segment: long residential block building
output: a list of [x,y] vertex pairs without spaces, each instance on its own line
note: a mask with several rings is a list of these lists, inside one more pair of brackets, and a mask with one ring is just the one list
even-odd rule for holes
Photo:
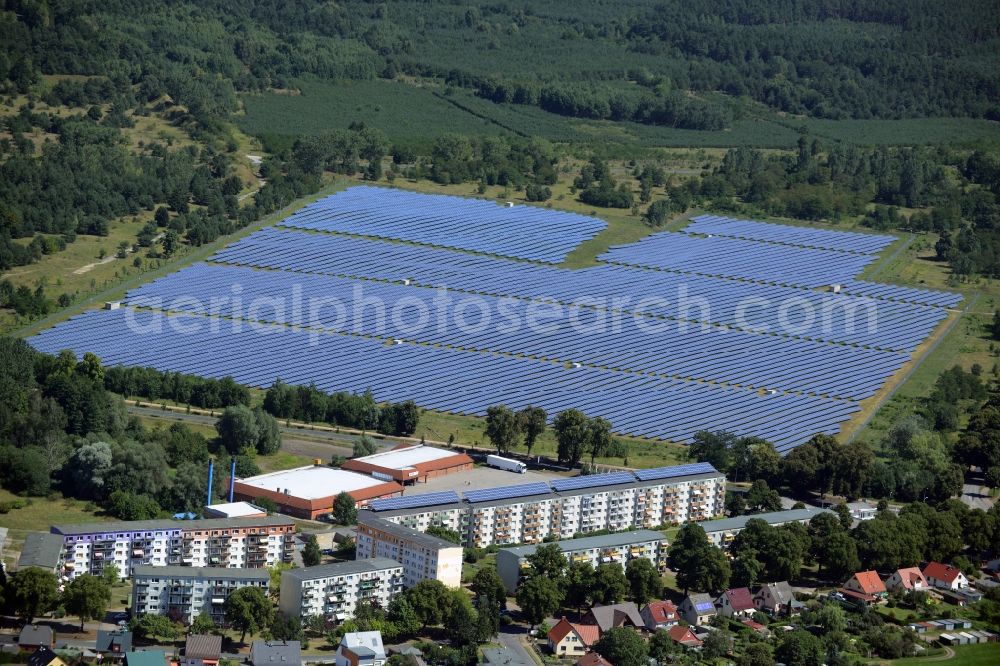
[[270,572],[266,569],[194,567],[176,566],[137,566],[133,572],[132,610],[135,615],[156,614],[190,624],[199,614],[208,613],[218,626],[225,626],[224,604],[227,598],[235,590],[250,586],[262,588],[266,593],[270,582]]
[[[661,573],[665,569],[668,544],[662,533],[649,530],[635,530],[616,534],[600,535],[552,542],[560,548],[569,563],[578,562],[588,563],[595,567],[607,563],[618,563],[624,569],[631,559],[644,558],[650,560]],[[496,563],[498,574],[509,592],[514,593],[522,576],[530,567],[528,559],[538,548],[537,544],[498,549]]]
[[707,462],[686,465],[576,477],[497,488],[467,491],[460,497],[456,492],[442,492],[371,501],[367,509],[385,520],[423,532],[432,525],[439,525],[458,532],[469,547],[540,542],[548,536],[566,540],[578,534],[604,530],[647,529],[693,521],[703,521],[723,515],[726,477]]
[[705,530],[710,543],[727,551],[736,537],[745,527],[750,520],[761,520],[775,527],[795,522],[806,524],[814,517],[822,513],[833,513],[830,509],[813,507],[801,508],[732,517],[719,520],[705,521],[698,524]]
[[403,564],[387,558],[376,557],[371,559],[366,559],[294,569],[282,572],[279,603],[279,609],[287,615],[298,615],[304,620],[312,616],[320,616],[327,620],[340,622],[353,616],[358,603],[362,601],[372,602],[384,609],[395,596],[403,590]]
[[358,511],[356,534],[356,560],[385,558],[399,563],[402,567],[402,582],[405,587],[412,587],[422,580],[429,579],[439,580],[447,586],[456,588],[461,585],[463,548],[459,545],[383,519],[366,510]]
[[69,578],[85,573],[100,575],[109,564],[115,564],[122,579],[131,576],[136,568],[147,566],[159,567],[172,566],[235,568],[266,568],[291,560],[294,547],[295,525],[291,519],[276,516],[250,518],[190,520],[186,521],[165,520],[131,521],[52,526],[51,533],[62,538],[62,574]]

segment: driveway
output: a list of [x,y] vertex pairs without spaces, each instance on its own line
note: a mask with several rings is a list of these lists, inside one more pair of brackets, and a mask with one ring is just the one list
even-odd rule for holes
[[967,473],[963,486],[961,500],[971,508],[977,508],[987,511],[993,506],[995,499],[989,495],[989,489],[984,483],[984,479],[981,473],[977,471]]
[[498,635],[498,642],[505,648],[517,655],[525,664],[540,664],[539,660],[532,650],[525,645],[522,641],[527,637],[527,629],[522,626],[514,625],[501,626]]

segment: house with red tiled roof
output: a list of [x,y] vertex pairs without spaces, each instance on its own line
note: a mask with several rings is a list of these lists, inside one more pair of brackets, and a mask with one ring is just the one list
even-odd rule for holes
[[575,666],[613,666],[610,662],[596,652],[590,652],[576,661]]
[[640,612],[642,619],[647,630],[652,632],[661,629],[668,629],[679,624],[680,619],[679,612],[675,605],[669,600],[649,602]]
[[669,637],[675,642],[685,647],[701,647],[703,642],[698,638],[689,627],[678,625],[668,629]]
[[876,571],[871,570],[855,573],[839,591],[849,598],[866,604],[875,603],[887,596],[887,591],[885,585]]
[[964,589],[969,587],[969,582],[966,576],[956,567],[937,562],[929,562],[922,572],[928,584],[932,587],[949,590],[955,590]]
[[575,624],[562,617],[560,621],[550,629],[547,635],[548,645],[553,654],[560,657],[567,656],[581,656],[587,653],[591,646],[600,638],[600,631],[597,625]]
[[918,567],[910,567],[897,570],[886,579],[885,584],[887,590],[892,591],[899,590],[903,592],[927,590],[928,583],[925,577]]
[[756,610],[751,592],[747,587],[729,589],[716,599],[715,605],[720,615],[737,619],[749,618]]

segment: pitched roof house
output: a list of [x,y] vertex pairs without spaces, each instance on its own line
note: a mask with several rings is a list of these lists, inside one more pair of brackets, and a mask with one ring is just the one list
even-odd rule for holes
[[685,626],[678,625],[668,629],[668,634],[673,641],[685,647],[701,647],[702,641],[698,639],[690,628]]
[[181,662],[183,666],[217,666],[221,655],[222,643],[222,636],[206,634],[192,634],[187,636],[185,645],[184,656]]
[[707,593],[691,593],[684,600],[679,607],[679,611],[683,618],[691,625],[699,625],[707,623],[709,619],[717,614],[716,608],[712,599]]
[[560,621],[550,629],[547,635],[549,649],[557,656],[583,656],[599,638],[600,630],[596,624],[577,624],[571,623],[563,616]]
[[66,666],[66,662],[61,659],[56,653],[46,646],[41,646],[27,659],[27,666]]
[[756,608],[773,616],[797,613],[801,608],[801,603],[795,600],[793,590],[787,581],[764,584],[759,588],[753,598]]
[[343,637],[336,653],[336,666],[383,666],[386,661],[386,654],[383,646],[381,633],[376,631],[346,633]]
[[887,590],[915,591],[926,590],[928,586],[927,581],[920,569],[916,567],[910,567],[897,570],[886,579],[885,584]]
[[125,653],[124,658],[125,666],[166,666],[166,653],[161,650],[139,650]]
[[613,666],[610,662],[596,652],[590,652],[576,661],[575,666]]
[[53,647],[55,640],[55,636],[52,628],[45,625],[30,624],[25,626],[19,633],[17,644],[23,650],[33,650],[39,647]]
[[750,590],[746,587],[729,589],[720,596],[715,603],[719,614],[728,617],[733,617],[738,619],[750,617],[756,610]]
[[644,622],[646,629],[652,632],[661,629],[667,629],[678,624],[680,619],[679,613],[675,605],[669,600],[651,602],[641,609],[640,614]]
[[299,641],[267,641],[259,640],[252,643],[249,659],[251,666],[301,666],[302,661],[301,652],[301,646]]
[[632,602],[598,606],[593,606],[584,617],[581,623],[597,625],[602,634],[610,629],[625,626],[630,626],[638,628],[644,628],[645,624],[637,606]]
[[938,562],[929,562],[922,572],[928,584],[933,587],[943,589],[956,590],[970,587],[967,577],[958,568]]
[[844,585],[840,591],[846,596],[864,603],[874,603],[885,597],[887,593],[885,585],[876,571],[871,570],[855,573]]
[[118,660],[122,659],[125,653],[132,650],[132,633],[126,628],[111,630],[98,630],[95,646],[95,651],[101,654],[102,658],[108,658],[114,660]]

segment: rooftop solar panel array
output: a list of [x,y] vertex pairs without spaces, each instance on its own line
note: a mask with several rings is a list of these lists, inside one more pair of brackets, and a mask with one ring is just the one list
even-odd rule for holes
[[637,470],[634,475],[641,481],[645,481],[666,479],[689,475],[712,473],[717,473],[717,471],[710,463],[704,462],[700,462],[686,465],[661,467],[651,469]]
[[581,476],[564,479],[555,480],[549,483],[553,489],[560,492],[567,491],[620,484],[631,483],[636,480],[634,473],[622,471],[603,474]]
[[461,502],[461,500],[457,493],[450,491],[445,491],[425,494],[373,500],[366,507],[376,511],[383,511],[436,506]]
[[[491,314],[457,318],[466,301],[456,295],[450,307],[434,310],[439,291],[432,289],[319,275],[308,275],[204,264],[199,264],[146,285],[129,293],[128,304],[210,315],[217,295],[232,293],[234,284],[240,287],[239,307],[215,308],[215,315],[414,341],[486,353],[501,352],[565,362],[751,387],[804,392],[859,400],[871,396],[909,357],[903,353],[870,349],[858,349],[812,341],[784,338],[722,328],[661,322],[646,318],[622,317],[613,327],[608,313],[584,310],[548,316],[543,326],[527,326],[532,303],[526,300],[501,301],[499,297],[477,296],[477,302]],[[511,330],[481,325],[498,318],[501,311],[525,324]],[[345,305],[341,311],[331,307],[318,311],[304,304],[332,298]],[[356,316],[352,305],[359,299],[376,299],[380,306],[367,307]],[[302,307],[258,307],[265,298],[290,305],[298,299]],[[664,326],[663,334],[651,334],[650,327]]]
[[541,482],[512,486],[498,487],[464,492],[465,499],[472,503],[480,503],[490,501],[496,501],[545,494],[551,492],[548,484]]
[[845,231],[838,231],[760,222],[710,215],[703,215],[692,218],[692,223],[683,230],[687,233],[707,234],[754,241],[762,241],[808,248],[813,248],[876,255],[896,240],[894,236]]
[[763,395],[753,391],[705,383],[666,379],[588,367],[576,368],[538,360],[482,354],[410,344],[388,345],[382,341],[337,334],[321,334],[280,326],[216,320],[194,315],[174,315],[127,309],[90,311],[30,338],[32,346],[48,354],[67,349],[95,352],[106,365],[138,366],[215,378],[229,376],[248,386],[267,388],[277,378],[294,385],[314,383],[320,390],[362,392],[371,388],[378,401],[398,402],[411,399],[424,408],[482,417],[489,406],[502,403],[516,410],[529,405],[541,406],[552,416],[571,407],[608,419],[619,434],[688,442],[696,432],[705,428],[767,438],[782,452],[801,443],[817,432],[836,434],[840,423],[859,409],[855,402],[789,394]]
[[712,276],[718,276],[776,284],[813,288],[844,282],[858,274],[875,259],[874,255],[848,253],[837,251],[796,247],[717,236],[713,237],[699,237],[677,232],[659,232],[630,245],[613,247],[598,258],[604,262]]
[[[625,311],[634,311],[640,304],[649,315],[718,324],[728,327],[772,333],[788,331],[789,336],[902,351],[913,351],[947,315],[940,309],[842,294],[818,293],[794,288],[611,265],[572,270],[380,241],[264,229],[222,250],[210,259],[219,262],[303,273],[314,273],[398,281],[483,294],[545,300],[568,304],[585,299],[595,299]],[[796,307],[785,313],[791,327],[782,327],[779,310],[783,303],[803,302],[814,315],[811,320]],[[683,300],[695,304],[685,309]]]
[[559,263],[580,243],[594,236],[607,226],[602,220],[582,215],[524,205],[506,207],[490,201],[448,196],[422,194],[393,189],[364,186],[355,186],[306,206],[282,222],[283,226],[318,231],[343,233],[399,240],[552,263]]

